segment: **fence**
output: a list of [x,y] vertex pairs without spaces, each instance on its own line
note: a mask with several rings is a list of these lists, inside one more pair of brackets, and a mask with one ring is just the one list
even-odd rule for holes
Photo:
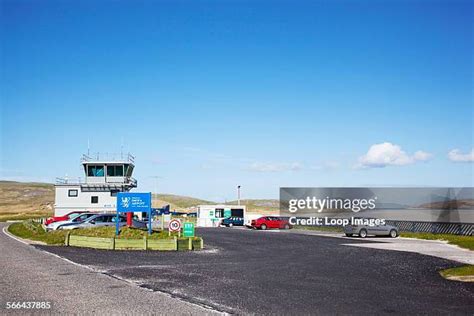
[[68,246],[83,247],[99,249],[116,250],[156,250],[163,251],[200,250],[204,248],[203,239],[199,237],[195,238],[179,239],[175,237],[172,239],[149,239],[145,237],[142,239],[131,239],[113,238],[93,237],[72,235],[68,233],[65,239],[65,245]]
[[396,226],[400,231],[413,232],[425,232],[437,234],[450,234],[472,236],[474,233],[474,223],[452,223],[432,222],[410,221],[399,221],[387,220],[386,223],[390,225]]

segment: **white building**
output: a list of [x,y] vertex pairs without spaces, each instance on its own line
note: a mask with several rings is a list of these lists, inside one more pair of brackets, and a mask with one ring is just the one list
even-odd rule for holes
[[134,158],[131,154],[123,155],[99,155],[98,153],[94,159],[84,154],[81,160],[81,164],[85,175],[84,182],[80,179],[74,181],[66,178],[58,178],[55,187],[55,216],[60,216],[75,211],[108,212],[116,212],[116,196],[118,192],[128,192],[133,188],[137,187],[137,182],[132,176],[134,166]]
[[239,217],[244,218],[244,223],[246,223],[246,207],[242,205],[224,205],[199,205],[197,208],[197,226],[204,227],[217,227],[220,225],[220,221],[224,218],[233,217]]

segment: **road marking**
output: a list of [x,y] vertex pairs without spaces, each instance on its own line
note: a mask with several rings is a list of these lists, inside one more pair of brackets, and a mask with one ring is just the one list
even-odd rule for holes
[[[8,226],[4,226],[2,230],[5,235],[34,249],[55,257],[74,265],[80,267],[87,269],[92,272],[99,273],[106,276],[120,281],[144,291],[149,291],[163,295],[201,308],[205,310],[209,310],[223,315],[229,315],[229,313],[219,310],[215,307],[207,304],[203,302],[196,301],[196,299],[188,300],[184,297],[164,291],[147,288],[138,283],[133,280],[114,275],[107,270],[102,270],[98,269],[72,261],[71,260],[61,256],[39,248],[33,247],[33,245],[13,235],[7,231]],[[223,306],[219,304],[213,304],[219,306]]]
[[27,245],[31,245],[29,243],[23,240],[16,237],[11,234],[6,230],[8,226],[5,226],[3,229],[3,233],[7,236],[15,240]]

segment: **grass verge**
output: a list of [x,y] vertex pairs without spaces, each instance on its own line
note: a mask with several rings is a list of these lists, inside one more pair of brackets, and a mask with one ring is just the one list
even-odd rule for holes
[[8,228],[8,231],[12,234],[20,238],[32,240],[39,241],[52,245],[63,245],[65,240],[66,233],[65,231],[61,231],[45,232],[40,224],[30,220],[25,221],[11,224]]
[[466,236],[446,234],[421,233],[406,232],[401,232],[400,236],[403,237],[415,238],[429,240],[442,240],[446,241],[450,244],[457,245],[460,247],[471,250],[474,250],[474,236]]
[[466,282],[474,282],[474,265],[465,265],[463,266],[446,269],[439,272],[441,276],[449,280],[461,281]]
[[[15,236],[25,239],[40,241],[50,245],[64,245],[66,235],[69,231],[71,235],[110,238],[115,237],[115,227],[104,227],[69,230],[67,231],[61,230],[45,232],[41,224],[28,220],[20,222],[11,224],[8,228],[8,231]],[[178,233],[173,233],[170,237],[167,231],[154,231],[150,236],[146,230],[124,227],[122,227],[118,239],[142,239],[145,235],[149,239],[164,239],[178,237]],[[177,238],[180,239],[187,240],[187,238]],[[196,236],[195,239],[199,239]]]

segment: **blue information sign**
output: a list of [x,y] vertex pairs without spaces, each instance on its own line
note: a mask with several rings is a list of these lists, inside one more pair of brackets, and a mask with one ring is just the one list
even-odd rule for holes
[[152,229],[151,224],[151,216],[152,218],[151,209],[151,204],[152,200],[150,191],[146,193],[128,192],[118,192],[117,195],[117,208],[116,231],[117,236],[119,232],[119,213],[128,212],[144,212],[148,213],[148,217],[149,221],[148,226],[148,230],[150,234]]

